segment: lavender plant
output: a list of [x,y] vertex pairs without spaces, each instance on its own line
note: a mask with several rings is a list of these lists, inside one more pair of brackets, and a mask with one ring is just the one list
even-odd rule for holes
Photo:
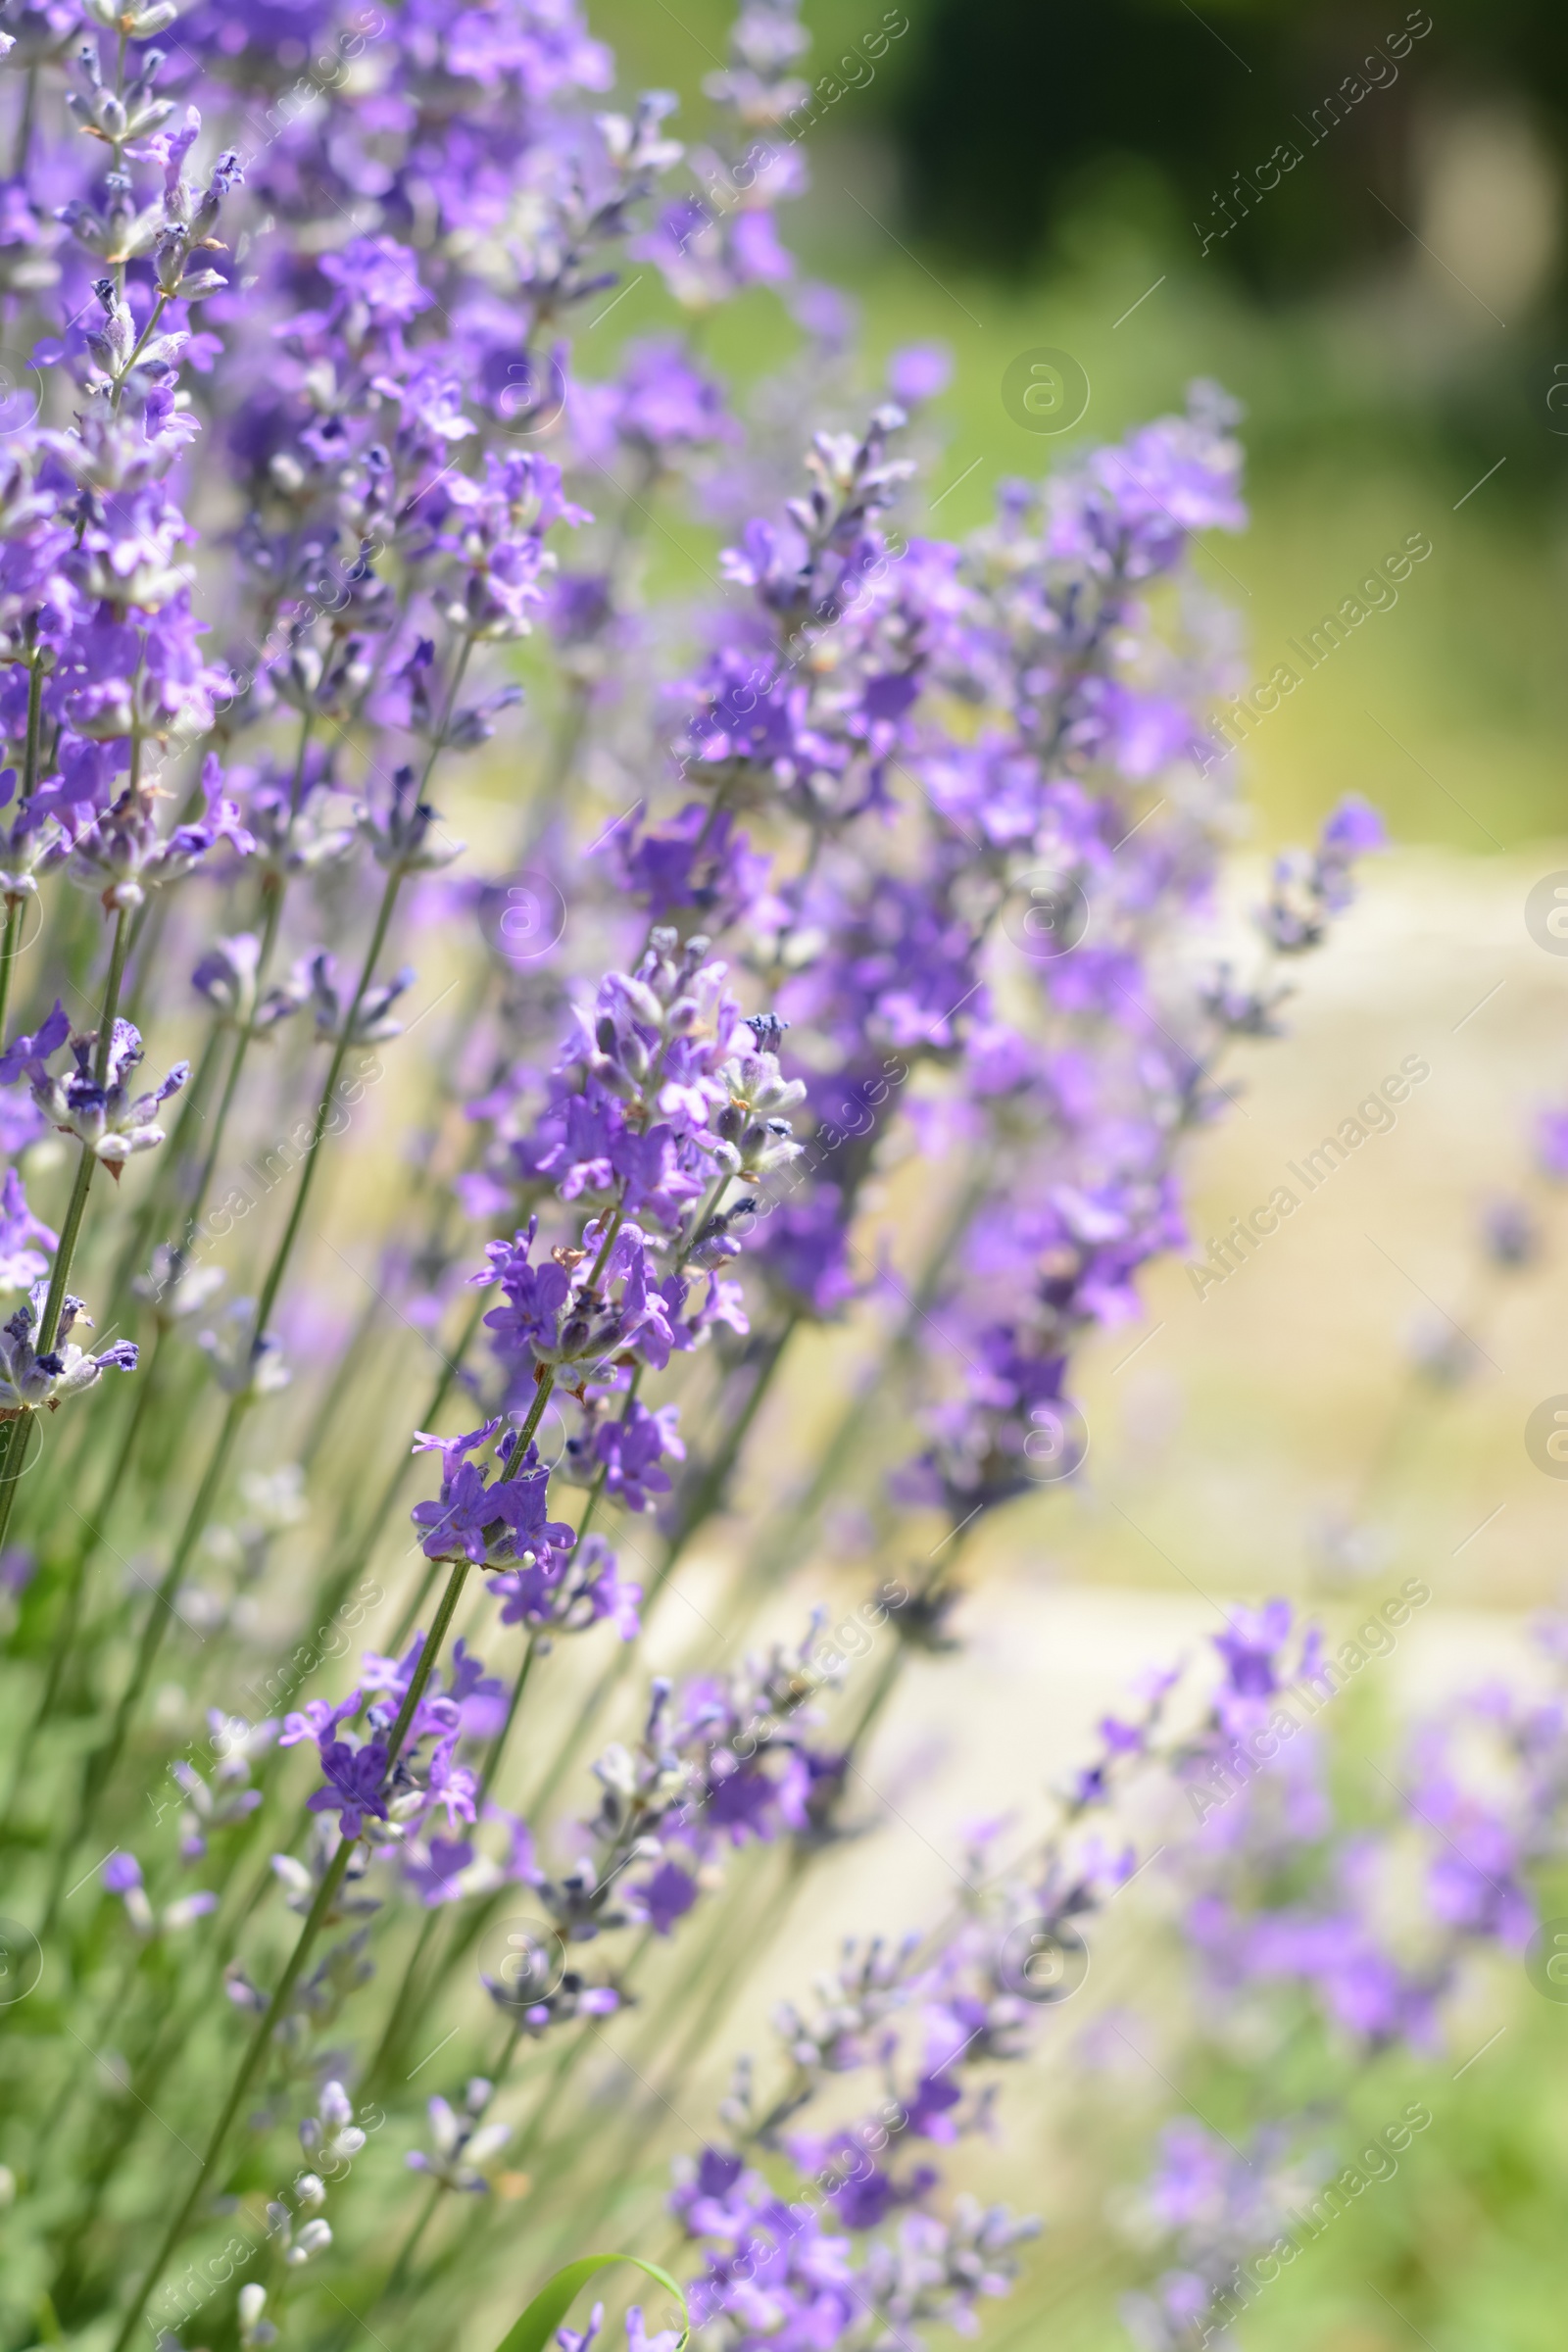
[[[640,2004],[675,2038],[664,1953],[734,1935],[757,1854],[785,1855],[788,1893],[841,1830],[857,1758],[907,1647],[946,1642],[959,1553],[984,1515],[1083,1466],[1072,1362],[1088,1335],[1136,1311],[1139,1269],[1182,1240],[1181,1147],[1219,1108],[1222,1049],[1275,1027],[1274,960],[1318,945],[1377,822],[1353,804],[1275,881],[1256,976],[1214,968],[1208,915],[1237,796],[1201,749],[1231,639],[1191,562],[1198,533],[1243,526],[1235,410],[1206,384],[1186,410],[999,495],[996,521],[959,546],[920,532],[916,410],[940,365],[906,353],[882,392],[856,376],[824,289],[791,288],[807,352],[745,412],[701,353],[705,313],[793,275],[773,214],[801,183],[794,0],[748,0],[711,91],[720,127],[687,152],[658,92],[612,110],[612,62],[568,0],[231,10],[59,1],[5,10],[4,341],[37,404],[0,461],[0,1108],[8,1165],[0,1229],[0,1557],[8,1602],[7,1967],[41,1959],[36,1998],[5,2011],[6,2333],[335,2345],[349,2317],[453,2336],[500,2280],[514,2298],[615,2204],[615,2128],[584,2093],[586,2061]],[[739,2071],[716,2142],[682,2170],[673,2201],[697,2322],[720,2344],[879,2346],[974,2317],[1013,2278],[1030,2225],[977,2205],[925,2157],[989,2126],[993,2067],[1027,2056],[1039,1950],[1064,1951],[1134,1866],[1093,1822],[1144,1768],[1186,1774],[1161,1681],[1085,1768],[1054,1838],[1007,1871],[977,1848],[958,1914],[902,1945],[856,1946],[822,1995],[786,2013],[776,2087]],[[829,1611],[793,1640],[723,1653],[848,1487],[842,1440],[733,1542],[725,1619],[686,1673],[648,1672],[643,1628],[697,1535],[733,1510],[804,1332],[856,1318],[869,1347],[862,1496],[882,1525],[935,1509],[941,1568],[861,1604],[886,1652],[854,1690]],[[630,343],[608,378],[579,368],[573,335],[630,257],[661,277],[680,326]],[[662,504],[721,541],[713,594],[645,603],[636,543]],[[942,1172],[909,1259],[872,1253],[866,1204],[917,1150]],[[456,794],[486,848],[468,863],[442,811]],[[629,2315],[628,2342],[670,2352],[677,2335]],[[823,405],[785,452],[803,382]]]

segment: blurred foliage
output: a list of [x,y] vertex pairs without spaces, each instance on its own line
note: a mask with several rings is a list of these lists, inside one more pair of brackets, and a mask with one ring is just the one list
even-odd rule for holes
[[[1280,141],[1320,139],[1319,171],[1282,179],[1277,193],[1242,215],[1225,259],[1255,289],[1286,297],[1338,277],[1397,245],[1402,230],[1384,206],[1404,210],[1424,103],[1519,102],[1560,161],[1568,152],[1568,21],[1551,0],[1441,0],[1434,11],[1394,0],[1212,0],[1200,13],[1176,0],[929,0],[914,13],[918,56],[894,108],[912,218],[926,233],[1026,270],[1084,190],[1113,163],[1143,167],[1159,180],[1182,219],[1209,219],[1215,197]],[[1331,126],[1324,103],[1380,53],[1376,86]]]
[[[908,32],[806,135],[813,187],[786,224],[807,270],[856,294],[874,360],[909,340],[948,342],[956,368],[932,420],[949,442],[931,476],[932,527],[959,532],[983,517],[1000,475],[1032,471],[1180,401],[1193,375],[1216,376],[1245,404],[1253,530],[1210,560],[1212,584],[1240,610],[1249,676],[1262,676],[1411,529],[1429,532],[1435,559],[1260,730],[1248,759],[1249,794],[1267,843],[1299,836],[1348,788],[1376,800],[1397,837],[1485,854],[1564,831],[1560,763],[1568,698],[1560,653],[1568,573],[1568,400],[1548,408],[1568,326],[1558,327],[1560,187],[1549,180],[1568,122],[1568,20],[1541,0],[1442,9],[1394,85],[1371,94],[1234,237],[1201,253],[1190,209],[1269,152],[1275,120],[1335,86],[1334,65],[1401,24],[1405,11],[1234,0],[1192,13],[1175,0],[1104,0],[1074,10],[1031,0],[907,0]],[[1377,189],[1414,230],[1437,204],[1471,220],[1466,191],[1494,149],[1456,149],[1442,205],[1410,189],[1423,91],[1440,126],[1461,96],[1502,108],[1488,136],[1538,139],[1537,172],[1508,201],[1536,207],[1537,275],[1507,326],[1366,193]],[[666,85],[683,101],[677,127],[698,134],[703,81],[723,57],[728,0],[605,0],[594,19],[620,53],[624,86]],[[1009,360],[1035,345],[1069,349],[1091,377],[1090,411],[1063,442],[1031,436],[1005,415],[999,388]],[[714,322],[713,361],[742,379],[779,361],[791,331],[772,296],[757,296]],[[806,0],[819,75],[884,20],[870,0]],[[608,341],[667,317],[645,279],[598,331]],[[1511,212],[1473,229],[1505,276]]]

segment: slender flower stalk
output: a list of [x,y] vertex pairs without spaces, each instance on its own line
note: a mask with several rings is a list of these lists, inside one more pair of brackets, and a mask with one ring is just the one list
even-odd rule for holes
[[[195,1494],[145,1622],[131,1674],[121,1695],[107,1740],[89,1762],[74,1827],[56,1875],[48,1916],[53,1923],[70,1855],[89,1828],[100,1797],[116,1771],[172,1620],[171,1602],[208,1522],[255,1391],[251,1381],[242,1381],[231,1395]],[[289,1213],[261,1286],[248,1340],[248,1360],[258,1362],[270,1318],[300,1233],[326,1130],[363,1009],[370,991],[407,867],[395,862],[387,873],[369,941],[321,1090]]]
[[13,975],[21,933],[24,903],[21,900],[7,900],[3,930],[0,934],[0,1036],[4,1035],[7,1023]]
[[[40,1318],[36,1353],[46,1357],[53,1348],[67,1295],[66,1287],[80,1234],[92,1175],[98,1163],[98,1152],[83,1141]],[[111,946],[111,954],[93,1057],[93,1078],[101,1091],[108,1077],[128,943],[128,916],[122,907],[116,920]],[[24,1412],[10,1421],[0,1461],[0,1544],[6,1539],[30,1441],[32,1414]]]
[[[187,1236],[198,1228],[214,1180],[229,1121],[242,1082],[247,1055],[256,1034],[253,1021],[246,1021],[236,1032],[223,1087],[207,1140],[207,1150],[183,1212]],[[264,894],[264,921],[255,973],[255,985],[259,990],[268,975],[283,911],[283,888],[281,877],[270,881]]]
[[[173,2251],[177,2248],[218,2164],[227,2137],[345,1879],[357,1841],[345,1835],[328,1863],[297,1939],[270,1997],[253,2033],[183,2201],[174,2211],[157,2250],[129,2303],[113,2352],[124,2352],[138,2329],[145,2308]],[[466,1559],[454,1562],[426,1642],[387,1740],[380,1787],[391,1783],[409,1730],[442,1647],[469,1568]]]
[[0,1830],[10,1823],[35,1739],[49,1719],[79,1633],[82,1605],[89,1570],[102,1537],[101,1532],[129,1464],[134,1457],[146,1416],[156,1394],[154,1381],[157,1358],[156,1348],[133,1396],[122,1437],[92,1511],[84,1519],[73,1548],[63,1582],[59,1618],[38,1701],[15,1754]]

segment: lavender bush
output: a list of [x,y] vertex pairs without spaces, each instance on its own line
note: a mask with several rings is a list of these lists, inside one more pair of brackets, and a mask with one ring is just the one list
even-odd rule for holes
[[[976,1531],[1017,1497],[1080,1474],[1091,1440],[1072,1389],[1085,1337],[1138,1313],[1140,1270],[1184,1242],[1183,1147],[1221,1108],[1227,1046],[1276,1032],[1283,965],[1320,944],[1380,826],[1353,801],[1276,874],[1248,971],[1216,955],[1215,887],[1241,811],[1205,718],[1233,675],[1233,626],[1192,568],[1197,536],[1244,526],[1235,411],[1220,393],[998,494],[994,521],[960,544],[921,532],[923,411],[945,362],[916,346],[869,380],[831,289],[800,283],[774,216],[801,184],[802,32],[791,0],[748,0],[695,147],[659,92],[612,109],[612,61],[565,0],[470,9],[48,5],[5,11],[3,293],[7,417],[0,530],[2,1227],[0,1575],[7,1599],[2,2319],[8,2343],[452,2341],[606,2233],[677,2249],[695,2323],[715,2346],[907,2347],[1007,2291],[1036,2224],[976,2200],[963,2162],[1085,1950],[1082,1928],[1141,1867],[1139,1823],[1174,1804],[1187,1953],[1215,1984],[1287,1987],[1370,2042],[1428,2034],[1464,1938],[1519,1939],[1561,1803],[1560,1728],[1498,1717],[1529,1792],[1490,1825],[1506,1891],[1434,1881],[1435,1948],[1410,1966],[1382,1955],[1358,1905],[1373,1866],[1337,1831],[1310,1738],[1269,1787],[1229,1763],[1318,1654],[1278,1611],[1236,1619],[1211,1671],[1155,1676],[1088,1758],[1043,1841],[978,1840],[950,1917],[855,1945],[780,2021],[776,2062],[742,2061],[710,2137],[650,2196],[629,2113],[591,2093],[607,2045],[674,2113],[750,1949],[779,1935],[815,1861],[852,1828],[860,1753],[911,1651],[941,1652]],[[1212,2146],[1170,2142],[1157,2210],[1192,2242],[1132,2315],[1144,2341],[1186,2342],[1278,2215],[1261,2176],[1194,2203]],[[858,1396],[814,1459],[770,1418],[813,1331],[857,1336]],[[753,1620],[850,1500],[868,1585],[767,1642]],[[708,313],[740,296],[788,306],[797,354],[742,398],[703,356]],[[593,374],[576,350],[631,264],[663,279],[670,321]],[[679,1673],[649,1671],[677,1645],[678,1565],[722,1521],[723,1606]],[[648,600],[646,539],[674,525],[719,554],[688,593]],[[932,1173],[889,1248],[870,1220],[912,1154]],[[667,2314],[631,2310],[632,2352],[673,2352]],[[1315,1859],[1288,1902],[1268,1858],[1292,1841]],[[1423,1785],[1467,1803],[1437,1754]]]

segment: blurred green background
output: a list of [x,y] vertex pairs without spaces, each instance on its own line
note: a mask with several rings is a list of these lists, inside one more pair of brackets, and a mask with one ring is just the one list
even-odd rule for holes
[[[1440,0],[1435,15],[1389,0],[1303,7],[1285,0],[807,0],[811,74],[846,85],[804,141],[813,187],[783,219],[804,269],[855,293],[873,356],[910,339],[947,341],[956,368],[934,417],[948,439],[938,524],[956,532],[982,518],[999,473],[1039,470],[1059,451],[1179,403],[1193,375],[1214,375],[1245,404],[1253,530],[1210,571],[1241,610],[1256,674],[1410,530],[1428,531],[1436,557],[1259,735],[1250,783],[1265,841],[1298,834],[1348,788],[1377,800],[1399,839],[1489,853],[1561,832],[1559,762],[1568,687],[1559,651],[1568,581],[1568,282],[1561,227],[1568,128],[1568,16],[1550,0]],[[702,79],[723,60],[729,0],[604,0],[593,21],[618,50],[623,87],[669,86],[683,100],[676,130],[703,128]],[[1083,423],[1059,443],[1025,432],[1004,414],[999,386],[1009,359],[1038,344],[1066,348],[1088,372],[1093,394]],[[714,355],[743,373],[785,342],[773,298],[758,297],[715,324]],[[1270,192],[1253,175],[1288,141],[1301,158]],[[868,77],[863,37],[906,20]],[[635,320],[646,288],[618,308],[612,334]]]

